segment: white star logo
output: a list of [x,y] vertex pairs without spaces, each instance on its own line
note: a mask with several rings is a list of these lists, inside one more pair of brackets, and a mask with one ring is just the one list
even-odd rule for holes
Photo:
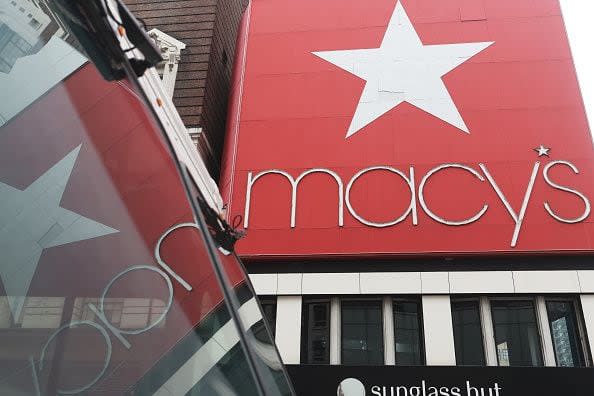
[[534,151],[536,151],[538,155],[538,157],[547,156],[547,157],[550,155],[549,152],[551,149],[546,147],[542,145],[539,146],[541,147],[534,148]]
[[118,231],[59,206],[61,200],[80,150],[80,145],[48,170],[28,187],[22,191],[0,182],[0,276],[7,294],[10,307],[14,318],[18,318],[26,295],[44,249],[107,235]]
[[401,3],[397,2],[395,9],[388,26],[380,47],[375,49],[360,49],[312,52],[317,56],[365,80],[366,84],[345,137],[351,136],[390,110],[402,103],[407,102],[425,111],[467,133],[469,131],[443,81],[443,76],[494,43],[486,42],[434,45],[423,45]]

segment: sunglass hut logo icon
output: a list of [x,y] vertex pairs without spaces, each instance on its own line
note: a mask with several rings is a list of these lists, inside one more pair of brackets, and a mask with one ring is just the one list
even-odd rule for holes
[[433,386],[429,384],[424,380],[418,385],[409,386],[401,385],[372,385],[369,389],[371,393],[367,394],[365,385],[360,380],[353,378],[347,378],[340,383],[337,390],[337,396],[365,396],[369,395],[376,396],[504,396],[503,389],[497,382],[490,386],[474,386],[470,381],[466,381],[464,385],[459,387],[457,386],[450,387],[444,386]]

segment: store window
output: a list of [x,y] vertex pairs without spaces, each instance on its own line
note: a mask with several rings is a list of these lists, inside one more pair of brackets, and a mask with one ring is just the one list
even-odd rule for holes
[[577,317],[575,307],[573,301],[569,300],[565,301],[561,300],[546,300],[546,306],[551,334],[557,366],[564,367],[581,367],[585,366],[584,362]]
[[499,366],[543,366],[543,361],[541,343],[535,311],[534,301],[530,300],[493,300],[491,303],[496,349]]
[[395,364],[399,366],[424,365],[422,341],[422,334],[421,309],[419,301],[401,300],[394,300],[393,305],[395,344]]
[[[277,304],[276,297],[259,297],[260,302],[264,318],[267,322],[272,336],[275,337],[276,325],[276,316]],[[262,328],[254,329],[254,333],[257,339],[260,339],[259,334],[266,338],[261,341],[265,341],[269,338],[265,330],[264,326],[260,326]]]
[[479,301],[477,300],[459,299],[461,300],[452,300],[451,304],[452,308],[452,319],[455,345],[456,363],[459,366],[485,366],[485,359],[483,343]]
[[341,302],[341,363],[345,365],[380,365],[384,364],[383,335],[382,306],[382,301],[363,300],[361,301],[351,301],[347,300]]
[[302,353],[301,362],[307,364],[330,364],[330,299],[304,299],[303,304],[302,344]]

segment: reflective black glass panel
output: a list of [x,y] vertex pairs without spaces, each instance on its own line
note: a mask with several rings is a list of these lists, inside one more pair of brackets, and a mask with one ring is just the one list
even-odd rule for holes
[[420,303],[416,301],[397,301],[393,303],[395,335],[395,353],[396,365],[402,366],[411,365],[422,365],[424,362],[422,350],[421,319],[421,312]]
[[541,344],[533,301],[528,300],[524,301],[516,301],[498,300],[491,303],[497,353],[499,366],[542,366],[543,362]]
[[343,301],[341,304],[341,319],[342,323],[341,334],[341,362],[345,365],[380,365],[384,363],[383,343],[382,308],[381,301]]
[[[276,319],[276,297],[259,297],[260,304],[262,309],[263,316],[267,323],[270,330],[272,336],[275,337]],[[264,341],[268,338],[268,334],[266,333],[264,324],[262,323],[258,328],[254,327],[254,334],[256,338],[260,341]]]
[[484,366],[485,362],[482,333],[479,305],[479,302],[475,300],[461,300],[459,301],[453,300],[451,304],[452,308],[452,318],[455,344],[456,362],[458,366]]
[[303,303],[303,323],[302,327],[303,331],[302,338],[302,362],[308,364],[329,364],[330,360],[330,304],[329,300],[309,300],[305,299]]
[[555,354],[557,366],[564,367],[580,367],[584,366],[583,355],[579,335],[577,324],[577,318],[575,313],[574,304],[570,301],[547,301],[546,304],[550,328]]

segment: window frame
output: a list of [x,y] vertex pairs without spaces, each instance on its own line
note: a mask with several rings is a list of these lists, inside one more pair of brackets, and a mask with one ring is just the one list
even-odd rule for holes
[[[489,302],[491,313],[490,318],[493,331],[493,342],[496,348],[496,342],[495,323],[493,309],[493,302],[502,301],[527,301],[531,302],[533,306],[537,330],[539,338],[540,352],[542,364],[541,366],[508,366],[511,367],[529,367],[540,368],[547,367],[547,353],[549,350],[550,345],[546,336],[543,332],[544,327],[543,323],[542,308],[537,300],[539,296],[531,295],[519,295],[517,296],[486,296]],[[499,356],[495,348],[495,366],[500,367],[509,367],[507,366],[501,366],[499,360]],[[548,319],[546,325],[548,327]]]
[[[549,295],[551,296],[544,295],[545,308],[546,310],[546,303],[551,302],[561,302],[570,303],[573,309],[573,313],[575,318],[579,341],[579,353],[581,354],[581,358],[583,362],[583,366],[578,366],[578,368],[585,368],[592,367],[592,358],[589,346],[585,323],[585,320],[579,296],[571,295],[567,296],[559,295]],[[555,367],[560,367],[558,364],[556,353],[554,353],[554,344],[552,338],[551,338],[553,354],[555,362]],[[548,316],[548,309],[547,312],[547,325],[552,333],[551,322]]]
[[[375,302],[379,303],[380,309],[380,316],[381,324],[380,324],[382,340],[381,344],[382,350],[382,363],[379,365],[386,365],[386,342],[385,319],[385,311],[383,299],[383,296],[351,296],[339,297],[338,312],[338,334],[334,335],[337,337],[339,362],[340,365],[346,365],[343,361],[342,350],[343,350],[342,345],[343,341],[342,337],[343,333],[343,329],[342,310],[344,302]],[[372,367],[378,365],[365,365]],[[332,331],[329,338],[332,339]]]
[[484,364],[481,366],[477,366],[463,365],[458,363],[458,357],[456,352],[455,343],[455,335],[454,338],[454,349],[457,367],[484,367],[488,366],[487,346],[485,332],[484,319],[481,304],[481,300],[480,296],[464,296],[458,297],[454,296],[450,296],[450,305],[452,312],[452,329],[454,332],[453,313],[453,308],[452,306],[454,301],[459,302],[476,302],[478,310],[480,331],[481,341],[481,345],[483,357]]
[[427,365],[427,361],[425,340],[424,319],[424,315],[422,299],[422,295],[393,295],[389,296],[391,304],[390,305],[390,314],[392,318],[392,332],[391,343],[392,341],[391,349],[394,354],[394,360],[393,365],[403,367],[407,367],[406,365],[398,365],[396,361],[396,324],[394,320],[394,304],[397,302],[413,302],[418,305],[419,333],[419,343],[420,351],[419,351],[421,363],[418,365],[408,367],[422,367]]
[[[333,340],[332,311],[332,296],[302,296],[301,320],[300,345],[300,364],[307,365],[311,364],[330,365],[332,364],[332,344]],[[307,307],[308,304],[317,304],[323,303],[328,305],[328,363],[311,363],[307,362],[308,351],[309,343],[307,314],[308,316]]]
[[[278,299],[276,295],[258,295],[257,297],[261,306],[262,310],[262,315],[263,319],[267,321],[268,328],[272,336],[273,340],[276,338],[276,320],[278,312],[278,302],[277,304]],[[269,321],[265,314],[264,305],[274,305],[274,322]]]

